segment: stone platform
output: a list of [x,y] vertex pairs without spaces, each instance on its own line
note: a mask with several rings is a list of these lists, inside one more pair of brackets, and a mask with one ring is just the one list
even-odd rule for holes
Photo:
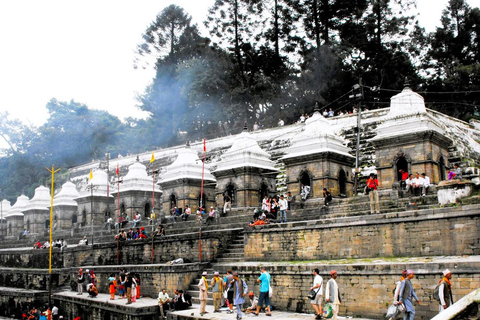
[[72,319],[79,316],[83,319],[88,320],[122,319],[137,320],[149,320],[158,319],[158,307],[157,300],[152,298],[143,298],[139,299],[134,303],[126,305],[127,301],[116,296],[114,300],[110,300],[110,295],[99,293],[98,297],[92,298],[87,295],[84,291],[83,295],[77,295],[77,292],[69,291],[53,294],[53,299],[60,310],[60,315],[63,315],[65,319]]
[[[235,311],[233,314],[226,314],[227,308],[221,308],[222,313],[213,313],[213,306],[207,306],[206,310],[208,313],[201,316],[199,312],[199,305],[193,304],[192,308],[187,310],[173,312],[168,315],[168,320],[182,320],[186,319],[193,320],[204,320],[202,319],[211,320],[229,320],[227,319],[235,320],[237,315]],[[243,319],[272,319],[281,320],[285,319],[298,320],[310,320],[315,318],[313,314],[295,313],[279,311],[272,311],[272,317],[267,317],[264,313],[260,313],[258,317],[252,314],[247,314],[243,313]],[[345,317],[339,316],[338,319],[366,320],[369,320],[364,318],[359,318]]]

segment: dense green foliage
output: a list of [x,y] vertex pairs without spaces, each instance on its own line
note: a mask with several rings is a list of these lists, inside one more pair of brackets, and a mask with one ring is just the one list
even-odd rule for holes
[[130,118],[123,122],[106,112],[93,110],[82,104],[52,100],[47,105],[50,117],[44,125],[38,128],[29,127],[0,113],[0,136],[8,145],[0,159],[0,187],[9,200],[13,200],[24,188],[28,196],[32,196],[33,188],[49,179],[45,166],[68,167],[104,157],[107,151],[113,155],[139,152],[206,137],[211,138],[240,131],[246,121],[251,127],[255,121],[266,127],[275,126],[281,118],[286,124],[295,122],[301,114],[312,112],[315,104],[336,111],[350,111],[354,102],[347,97],[353,85],[359,83],[363,85],[365,107],[371,109],[387,106],[391,96],[402,89],[407,77],[414,90],[423,94],[429,107],[466,120],[474,115],[480,92],[480,8],[470,8],[464,0],[450,0],[442,15],[441,25],[428,35],[413,17],[404,13],[416,5],[413,0],[216,0],[210,9],[205,25],[209,32],[208,36],[199,34],[198,26],[191,24],[191,17],[180,7],[172,5],[164,9],[145,31],[135,59],[135,67],[154,68],[146,62],[155,61],[156,76],[139,100],[139,108],[150,115],[147,119]]

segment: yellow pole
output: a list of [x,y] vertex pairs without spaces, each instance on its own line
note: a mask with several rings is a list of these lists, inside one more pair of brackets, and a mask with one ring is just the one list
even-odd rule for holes
[[49,296],[48,307],[51,308],[51,276],[52,254],[52,243],[53,221],[53,209],[54,187],[54,173],[59,171],[61,169],[60,168],[56,170],[52,164],[52,169],[46,168],[52,175],[51,188],[51,196],[50,217],[50,226],[49,230],[50,236],[49,244],[50,242],[49,251],[49,283]]

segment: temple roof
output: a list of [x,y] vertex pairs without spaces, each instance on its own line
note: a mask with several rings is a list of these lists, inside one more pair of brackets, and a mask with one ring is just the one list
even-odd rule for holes
[[24,216],[23,211],[25,211],[26,206],[29,204],[29,198],[26,196],[22,194],[22,195],[18,197],[16,203],[10,208],[8,216],[10,217],[15,216]]
[[390,110],[376,130],[378,135],[369,140],[375,143],[381,140],[392,139],[395,137],[413,133],[431,131],[436,132],[442,135],[445,135],[445,131],[440,123],[427,113],[423,97],[412,91],[407,85],[402,92],[392,97],[391,100]]
[[317,109],[312,116],[305,123],[305,129],[292,138],[292,144],[286,151],[286,155],[281,159],[286,159],[300,157],[302,156],[327,152],[332,152],[344,155],[349,157],[353,157],[348,152],[349,150],[344,139],[340,135],[335,135],[329,121],[324,118]]
[[278,171],[274,166],[274,162],[270,158],[270,154],[263,150],[258,144],[255,138],[245,130],[235,138],[231,147],[221,156],[221,160],[219,161],[215,172],[223,171],[237,168],[250,167],[260,168],[274,171]]
[[61,190],[58,194],[54,196],[54,199],[53,206],[67,205],[72,206],[78,206],[77,202],[73,200],[81,196],[76,188],[75,184],[69,181],[68,181],[62,185],[62,189]]
[[[159,182],[160,184],[178,179],[189,179],[202,180],[202,160],[198,156],[197,152],[188,146],[184,147],[186,148],[181,149],[175,161],[171,165],[167,166],[166,171],[162,176]],[[216,181],[215,177],[211,173],[209,165],[205,164],[204,171],[204,181]]]
[[[142,191],[153,192],[153,177],[148,176],[146,166],[141,163],[137,161],[133,164],[129,166],[129,170],[127,174],[123,179],[123,182],[120,186],[120,192],[129,191],[131,190],[136,191]],[[161,193],[162,192],[159,187],[155,184],[155,192]],[[111,193],[118,193],[115,191]]]
[[[92,179],[88,182],[88,184],[84,189],[80,191],[80,196],[77,198],[83,198],[91,196],[92,194],[91,188],[93,188],[93,196],[102,196],[106,197],[107,195],[107,188],[108,184],[107,177],[107,173],[102,170],[95,170],[97,171],[93,171],[92,175],[93,175]],[[110,196],[111,198],[111,193]]]
[[30,210],[48,210],[48,206],[49,208],[51,204],[51,199],[50,190],[44,186],[42,186],[44,185],[40,186],[35,189],[35,193],[32,199],[30,199],[29,203],[24,210],[24,212]]
[[405,116],[403,115],[411,114],[426,113],[426,109],[424,99],[421,95],[412,91],[407,85],[402,91],[402,92],[392,97],[391,96],[390,110],[387,116],[388,117]]
[[11,208],[11,204],[8,200],[4,199],[1,203],[2,207],[1,207],[4,219],[8,214],[8,213]]

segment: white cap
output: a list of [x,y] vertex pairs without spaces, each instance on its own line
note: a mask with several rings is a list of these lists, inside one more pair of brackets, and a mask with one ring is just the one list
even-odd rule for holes
[[208,274],[205,270],[202,274],[204,276],[206,276]]
[[451,272],[449,269],[445,269],[443,272],[444,277],[445,276],[452,273]]

